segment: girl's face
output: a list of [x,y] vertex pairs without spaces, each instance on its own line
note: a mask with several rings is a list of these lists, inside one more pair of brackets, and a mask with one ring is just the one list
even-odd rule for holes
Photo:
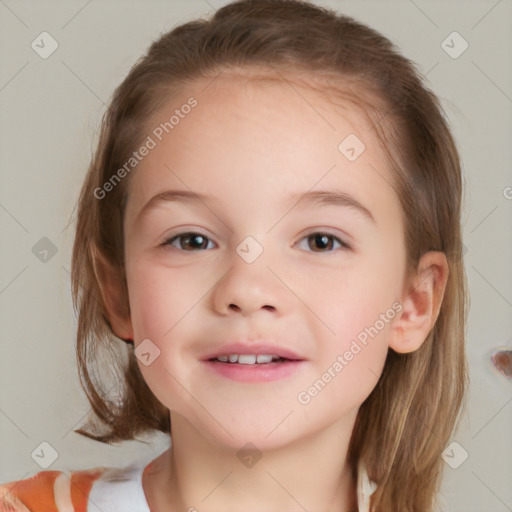
[[[262,450],[299,439],[334,425],[352,427],[358,408],[374,388],[384,366],[392,325],[399,316],[403,294],[406,257],[401,209],[382,150],[365,116],[348,103],[333,103],[313,89],[295,82],[253,80],[225,72],[209,84],[199,82],[158,114],[148,134],[154,143],[134,172],[125,215],[125,255],[131,317],[129,323],[143,376],[158,399],[174,413],[180,415],[205,436],[237,449],[249,441]],[[232,354],[283,355],[294,361],[248,365],[252,358],[241,358],[242,363],[214,362],[209,358]],[[160,127],[174,114],[180,119],[167,132]],[[194,108],[181,108],[192,96],[198,101]]]

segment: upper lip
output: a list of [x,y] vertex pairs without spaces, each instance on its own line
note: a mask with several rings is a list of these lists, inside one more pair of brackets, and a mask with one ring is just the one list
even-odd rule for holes
[[291,360],[302,360],[304,359],[291,350],[284,347],[267,343],[258,343],[237,342],[219,346],[221,347],[215,349],[204,355],[203,360],[215,359],[216,358],[223,355],[237,354],[242,355],[259,355],[263,354],[268,355],[276,355],[283,358]]

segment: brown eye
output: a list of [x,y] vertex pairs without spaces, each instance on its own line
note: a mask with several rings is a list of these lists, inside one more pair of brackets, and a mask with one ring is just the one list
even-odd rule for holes
[[212,242],[206,237],[198,233],[182,233],[166,241],[163,245],[170,245],[178,249],[188,251],[195,251],[202,250],[212,248],[207,245]]
[[338,238],[332,235],[325,233],[317,232],[319,233],[313,233],[304,238],[303,240],[307,240],[307,249],[314,252],[331,252],[338,248],[344,248],[348,249],[351,247],[349,245]]
[[320,250],[320,251],[327,250],[332,250],[334,244],[333,237],[325,234],[313,234],[308,237],[309,245],[310,248],[315,251]]

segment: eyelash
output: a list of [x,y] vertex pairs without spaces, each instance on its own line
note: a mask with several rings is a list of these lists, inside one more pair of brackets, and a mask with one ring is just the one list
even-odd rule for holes
[[[198,236],[210,242],[212,241],[209,238],[202,234],[197,232],[186,232],[175,235],[163,242],[162,247],[171,246],[176,249],[181,251],[190,252],[194,252],[203,250],[201,249],[193,249],[189,251],[172,245],[173,242],[181,238],[187,237],[191,238],[195,236]],[[339,238],[329,233],[320,231],[318,232],[313,232],[305,236],[301,240],[306,240],[311,237],[320,235],[324,237],[327,237],[332,240],[339,244],[341,250],[342,249],[348,250],[352,249],[351,245]],[[313,252],[334,252],[334,249],[330,250],[322,251],[310,251]]]

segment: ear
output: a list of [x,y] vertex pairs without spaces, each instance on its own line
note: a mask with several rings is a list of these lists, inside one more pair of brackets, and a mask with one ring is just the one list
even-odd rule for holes
[[389,345],[395,352],[402,353],[412,352],[420,348],[434,326],[437,320],[444,295],[449,271],[446,254],[436,251],[429,251],[420,258],[417,270],[413,277],[409,279],[404,288],[404,292],[401,302],[403,308],[400,314],[392,324]]
[[106,311],[106,316],[112,330],[117,337],[124,340],[133,340],[133,333],[128,302],[128,295],[124,279],[124,274],[122,269],[111,264],[99,250],[95,250],[93,258],[94,265],[94,269]]

